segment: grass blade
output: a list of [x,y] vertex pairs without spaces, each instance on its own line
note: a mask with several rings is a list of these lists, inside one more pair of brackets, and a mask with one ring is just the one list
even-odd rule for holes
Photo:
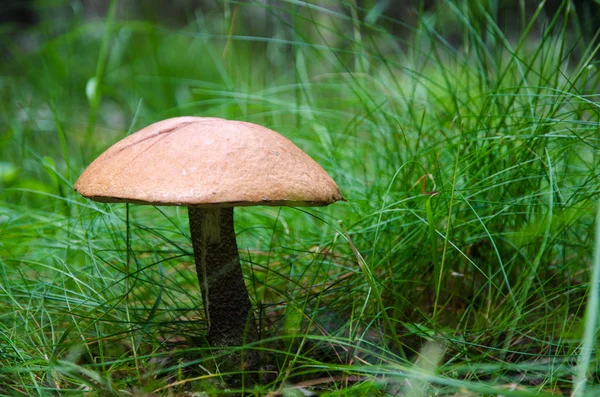
[[575,384],[572,395],[574,397],[581,397],[586,395],[586,386],[590,372],[590,364],[592,352],[597,345],[596,332],[597,334],[597,323],[599,306],[600,280],[600,205],[599,205],[596,219],[595,254],[594,260],[592,266],[589,291],[585,317],[585,325],[583,339],[583,343],[580,349],[580,353],[575,371],[576,375]]

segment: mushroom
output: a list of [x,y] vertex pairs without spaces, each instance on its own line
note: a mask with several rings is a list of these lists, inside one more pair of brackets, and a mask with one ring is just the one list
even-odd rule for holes
[[[289,140],[276,132],[253,123],[226,120],[218,118],[178,117],[157,122],[119,141],[94,160],[78,179],[73,188],[83,196],[99,202],[122,202],[157,205],[188,206],[191,236],[194,256],[208,328],[207,342],[213,347],[224,346],[239,346],[257,340],[257,326],[242,275],[234,230],[233,207],[262,205],[273,206],[324,206],[339,200],[344,200],[337,185],[322,167]],[[246,357],[246,366],[256,368],[257,358],[252,354]]]

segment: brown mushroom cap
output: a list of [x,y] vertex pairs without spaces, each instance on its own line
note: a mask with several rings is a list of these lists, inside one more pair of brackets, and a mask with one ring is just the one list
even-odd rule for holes
[[121,140],[107,150],[88,166],[74,185],[76,191],[90,199],[106,202],[130,202],[160,205],[178,205],[208,207],[218,206],[223,207],[261,205],[322,206],[343,199],[339,189],[332,179],[322,167],[289,140],[276,132],[252,123],[215,118],[179,117],[157,122]]

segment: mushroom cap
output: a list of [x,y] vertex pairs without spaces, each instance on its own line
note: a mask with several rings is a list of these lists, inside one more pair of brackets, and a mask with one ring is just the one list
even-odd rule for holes
[[278,133],[267,128],[247,122],[226,120],[218,118],[178,117],[157,122],[121,140],[108,149],[89,165],[74,185],[75,190],[85,197],[100,202],[128,202],[158,205],[175,205],[209,207],[225,207],[259,205],[322,206],[340,200],[344,200],[337,185],[322,167],[289,140]]

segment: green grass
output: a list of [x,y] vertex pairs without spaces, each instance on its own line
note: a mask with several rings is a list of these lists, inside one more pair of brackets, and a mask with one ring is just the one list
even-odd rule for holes
[[[265,356],[265,384],[245,390],[249,393],[294,396],[308,390],[327,396],[350,395],[465,396],[600,395],[597,327],[599,252],[595,223],[599,188],[599,116],[597,48],[577,39],[577,21],[566,1],[554,17],[542,5],[507,34],[494,22],[492,5],[446,1],[434,12],[421,13],[400,39],[385,31],[383,23],[398,29],[399,21],[385,21],[375,8],[364,10],[339,1],[333,8],[287,0],[279,7],[222,1],[220,10],[190,15],[185,25],[175,27],[120,14],[115,1],[104,18],[87,20],[78,6],[62,24],[46,20],[31,31],[38,46],[29,52],[14,44],[8,32],[0,35],[8,59],[0,64],[0,388],[1,395],[181,395],[203,390],[210,395],[223,395],[213,363],[219,360],[202,341],[205,330],[185,208],[95,204],[78,196],[71,187],[86,165],[115,141],[157,120],[181,115],[214,116],[256,122],[281,132],[317,160],[338,183],[348,202],[317,209],[243,208],[236,210],[236,229],[247,284],[261,324],[262,341],[255,346]],[[253,11],[269,17],[267,32],[252,33],[247,18]],[[47,2],[40,12],[53,16],[60,2]]]

